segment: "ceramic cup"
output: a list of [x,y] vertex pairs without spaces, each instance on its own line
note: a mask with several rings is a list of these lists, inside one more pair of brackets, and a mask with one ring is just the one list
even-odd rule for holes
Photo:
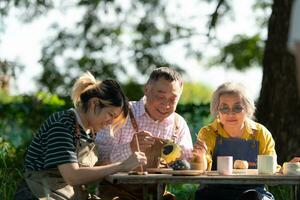
[[218,170],[219,174],[224,175],[230,175],[232,174],[233,166],[233,157],[231,156],[218,156],[217,159],[217,172]]
[[277,161],[277,157],[272,155],[258,155],[257,160],[257,164],[258,174],[272,174],[276,173]]
[[283,165],[283,174],[288,175],[300,175],[300,162],[290,163],[292,162],[285,162]]
[[191,169],[192,170],[203,170],[205,168],[203,163],[190,162],[192,163],[190,163]]

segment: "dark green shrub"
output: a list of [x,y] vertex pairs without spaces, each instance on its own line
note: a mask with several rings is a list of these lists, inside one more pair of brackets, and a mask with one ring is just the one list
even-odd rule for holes
[[0,135],[0,175],[1,179],[0,186],[0,199],[13,199],[16,188],[22,177],[23,164],[25,151],[34,133],[39,127],[42,122],[52,113],[65,108],[65,101],[55,96],[40,93],[35,96],[4,96],[0,94]]

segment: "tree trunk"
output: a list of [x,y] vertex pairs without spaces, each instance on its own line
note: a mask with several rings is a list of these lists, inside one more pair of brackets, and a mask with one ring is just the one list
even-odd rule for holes
[[11,79],[10,75],[0,75],[0,91],[3,91],[9,94],[9,87],[10,79]]
[[268,37],[266,42],[263,60],[263,74],[262,87],[257,106],[257,111],[256,116],[259,122],[265,125],[271,132],[276,144],[276,149],[278,156],[278,160],[280,164],[296,155],[300,156],[300,102],[296,83],[295,70],[295,61],[292,55],[288,52],[287,47],[288,31],[292,0],[274,0],[273,3],[271,16],[269,20],[268,31]]

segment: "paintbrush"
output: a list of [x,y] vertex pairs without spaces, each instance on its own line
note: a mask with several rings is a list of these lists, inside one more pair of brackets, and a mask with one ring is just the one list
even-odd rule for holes
[[[140,152],[140,148],[138,139],[137,134],[135,134],[136,142],[138,152]],[[142,175],[144,173],[143,168],[142,164],[141,166],[140,164],[140,168]]]

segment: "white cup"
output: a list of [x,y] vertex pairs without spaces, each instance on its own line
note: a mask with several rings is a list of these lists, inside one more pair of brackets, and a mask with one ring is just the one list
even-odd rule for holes
[[277,162],[277,157],[274,155],[258,155],[257,162],[257,163],[258,174],[274,174],[276,172]]
[[217,159],[217,172],[218,170],[219,174],[224,175],[230,175],[232,174],[233,166],[233,157],[231,156],[218,156]]

